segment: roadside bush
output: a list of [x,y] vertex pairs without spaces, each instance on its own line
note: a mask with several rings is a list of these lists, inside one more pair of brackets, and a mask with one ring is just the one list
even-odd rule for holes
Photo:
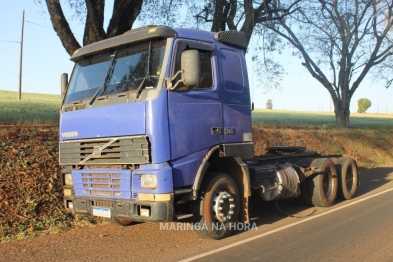
[[273,106],[272,99],[268,99],[266,105],[266,109],[273,109]]
[[362,98],[358,100],[358,113],[365,113],[367,109],[371,106],[371,101],[368,99],[366,98]]

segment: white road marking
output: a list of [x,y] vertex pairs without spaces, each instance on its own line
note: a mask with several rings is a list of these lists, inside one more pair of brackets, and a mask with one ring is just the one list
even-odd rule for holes
[[222,251],[241,245],[252,241],[284,230],[298,225],[306,222],[337,211],[359,203],[386,193],[392,191],[393,191],[393,188],[391,188],[376,194],[354,201],[342,206],[328,210],[323,213],[312,216],[301,220],[302,221],[295,222],[285,226],[260,234],[238,242],[230,244],[226,246],[206,252],[186,259],[179,261],[180,262],[194,261],[194,260],[202,258]]

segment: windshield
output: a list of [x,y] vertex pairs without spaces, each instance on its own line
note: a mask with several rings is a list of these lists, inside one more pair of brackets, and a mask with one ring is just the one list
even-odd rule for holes
[[[150,42],[136,45],[130,45],[113,49],[106,50],[102,52],[88,56],[77,62],[70,80],[70,82],[65,103],[70,103],[83,100],[91,99],[98,90],[97,96],[109,95],[132,91],[135,92],[142,83],[145,88],[156,88],[161,71],[165,48],[166,40],[157,41],[151,42],[151,50],[149,50]],[[112,63],[113,70],[104,85],[106,75]]]

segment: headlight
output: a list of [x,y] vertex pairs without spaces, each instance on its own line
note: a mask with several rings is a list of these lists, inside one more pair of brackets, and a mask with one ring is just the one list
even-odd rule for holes
[[65,185],[70,186],[74,185],[73,184],[72,174],[64,174],[64,181]]
[[153,189],[157,187],[157,179],[155,175],[141,175],[141,186],[144,188],[148,188]]

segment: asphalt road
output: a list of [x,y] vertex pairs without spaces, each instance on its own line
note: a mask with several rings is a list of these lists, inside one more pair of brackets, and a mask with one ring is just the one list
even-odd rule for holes
[[308,208],[300,205],[294,200],[289,200],[267,203],[253,202],[251,208],[252,230],[239,230],[232,237],[218,241],[200,239],[192,230],[176,226],[177,230],[165,230],[163,225],[143,223],[127,227],[118,227],[111,225],[102,225],[86,228],[77,228],[61,233],[17,241],[10,243],[0,244],[0,261],[180,261],[273,261],[393,261],[393,167],[383,167],[361,172],[361,184],[353,200],[340,202],[329,208]]
[[[388,190],[375,197],[369,198],[349,206],[343,204],[341,209],[332,209],[318,217],[314,216],[297,223],[293,223],[279,231],[269,232],[242,242],[234,245],[205,253],[196,257],[196,261],[316,261],[393,261],[393,190]],[[192,256],[186,260],[193,260]]]

